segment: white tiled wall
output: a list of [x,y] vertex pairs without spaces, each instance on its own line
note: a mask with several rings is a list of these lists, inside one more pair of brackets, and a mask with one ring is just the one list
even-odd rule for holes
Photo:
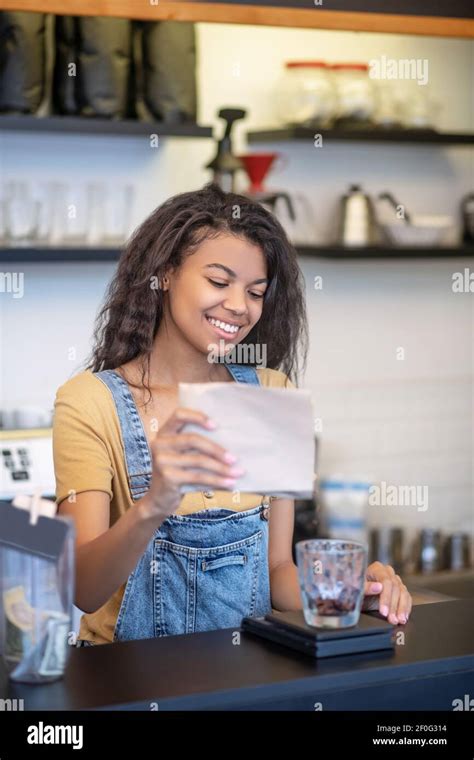
[[[387,262],[333,262],[304,258],[302,264],[308,290],[308,312],[311,336],[311,348],[305,383],[312,391],[316,417],[321,419],[320,472],[322,476],[338,473],[397,486],[428,486],[429,508],[422,512],[415,507],[370,507],[369,515],[372,525],[401,524],[408,528],[425,527],[472,531],[474,510],[473,495],[474,450],[473,438],[474,301],[472,293],[452,293],[452,272],[463,271],[466,263],[464,259]],[[322,277],[322,290],[314,290],[315,276]],[[399,348],[404,349],[404,359],[397,359]]]

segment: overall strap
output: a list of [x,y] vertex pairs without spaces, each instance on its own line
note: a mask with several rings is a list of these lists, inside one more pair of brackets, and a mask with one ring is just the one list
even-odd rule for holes
[[116,407],[121,429],[126,465],[132,496],[138,498],[145,493],[148,488],[150,475],[152,467],[148,443],[140,416],[127,382],[117,373],[113,370],[105,370],[94,373],[111,391]]
[[260,382],[256,368],[252,366],[248,365],[230,364],[226,364],[227,368],[234,378],[235,381],[254,385],[260,385]]

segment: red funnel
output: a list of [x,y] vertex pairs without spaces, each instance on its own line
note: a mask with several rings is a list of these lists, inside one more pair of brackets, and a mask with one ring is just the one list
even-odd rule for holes
[[243,163],[248,176],[251,182],[249,190],[250,193],[262,192],[264,189],[262,184],[264,179],[278,155],[277,153],[259,153],[257,154],[249,154],[239,155],[238,157]]

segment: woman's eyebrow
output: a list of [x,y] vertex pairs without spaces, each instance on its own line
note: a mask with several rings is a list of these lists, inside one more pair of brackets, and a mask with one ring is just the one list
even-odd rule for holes
[[[229,268],[222,264],[216,263],[205,265],[204,269],[215,267],[223,270],[230,276],[235,278],[237,276],[235,272]],[[261,278],[252,282],[251,284],[267,283],[269,282],[268,278]]]

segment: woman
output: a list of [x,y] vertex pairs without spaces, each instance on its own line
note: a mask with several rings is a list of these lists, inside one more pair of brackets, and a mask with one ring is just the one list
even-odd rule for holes
[[[289,377],[296,378],[298,352],[306,353],[306,328],[302,281],[294,250],[277,220],[258,203],[210,185],[199,191],[176,195],[153,212],[137,230],[123,254],[98,319],[93,354],[85,370],[61,386],[56,396],[53,438],[59,512],[75,519],[77,537],[76,604],[86,612],[81,621],[80,642],[92,644],[238,626],[243,615],[263,615],[272,609],[291,610],[302,608],[296,569],[292,559],[294,505],[291,500],[271,498],[260,494],[239,493],[238,483],[243,471],[230,452],[198,433],[183,432],[187,422],[209,429],[220,423],[195,410],[178,408],[178,382],[245,382],[270,387],[294,387]],[[378,608],[392,623],[406,622],[411,608],[411,597],[393,569],[374,562],[367,570],[365,608]],[[267,367],[216,361],[216,343],[224,356],[237,345],[246,343],[247,348],[265,346]],[[197,490],[181,496],[180,485],[191,482]]]

